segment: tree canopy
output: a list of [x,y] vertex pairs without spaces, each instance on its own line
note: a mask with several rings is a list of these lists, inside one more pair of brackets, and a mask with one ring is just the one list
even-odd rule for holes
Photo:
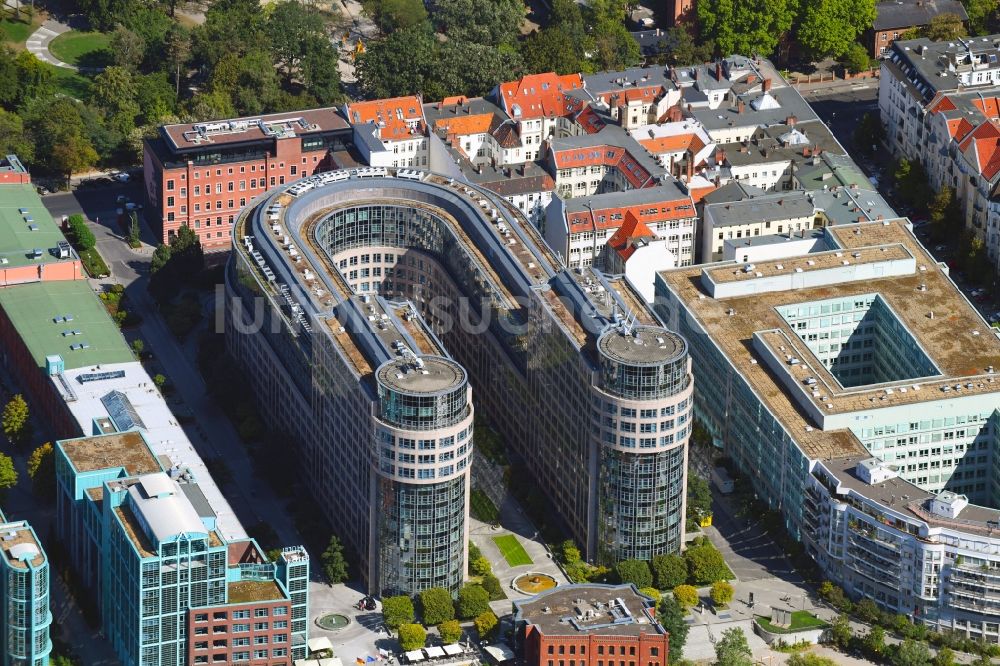
[[455,610],[451,595],[446,589],[438,587],[425,590],[419,594],[423,622],[427,625],[438,625],[455,617]]
[[385,624],[391,629],[396,629],[404,624],[413,622],[415,615],[414,607],[410,597],[403,595],[384,598],[382,602],[382,611]]
[[797,4],[796,0],[751,0],[747,2],[736,0],[700,0],[696,4],[696,12],[702,38],[713,40],[718,53],[768,56],[773,53],[783,35],[791,29]]
[[716,661],[716,666],[753,666],[753,656],[745,635],[742,629],[737,626],[724,631],[719,640],[715,643]]
[[876,16],[874,0],[803,0],[800,23],[796,33],[798,43],[814,59],[840,56],[856,43],[858,35],[872,26]]
[[689,631],[689,626],[685,620],[685,611],[677,601],[669,595],[664,595],[660,601],[657,608],[659,622],[669,634],[669,657],[670,663],[675,663],[682,658],[684,645]]
[[331,535],[328,545],[321,556],[321,561],[324,573],[330,583],[333,584],[344,582],[348,579],[348,564],[344,554],[344,548],[337,536]]

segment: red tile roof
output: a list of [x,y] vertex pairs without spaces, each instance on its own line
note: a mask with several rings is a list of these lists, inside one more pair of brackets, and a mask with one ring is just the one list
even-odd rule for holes
[[620,255],[623,261],[627,261],[636,250],[636,245],[632,240],[644,238],[656,238],[655,234],[630,211],[627,211],[622,225],[608,241],[608,245]]
[[607,168],[617,168],[635,189],[651,185],[651,174],[623,147],[604,144],[594,146],[552,151],[552,157],[557,169],[565,169],[592,166],[603,166]]
[[992,180],[1000,170],[1000,129],[993,122],[984,122],[977,127],[964,138],[959,145],[960,149],[976,164],[982,176],[988,180]]
[[951,111],[957,108],[953,101],[945,94],[939,93],[928,105],[928,111],[932,113],[943,111]]
[[502,83],[499,87],[501,107],[513,118],[520,120],[547,117],[562,117],[578,111],[584,105],[579,100],[566,96],[565,92],[583,87],[583,78],[581,74],[558,75],[553,72],[526,76],[516,81]]
[[379,128],[381,140],[400,140],[425,134],[425,120],[420,99],[415,96],[401,97],[352,103],[347,105],[348,120],[352,123],[374,122]]
[[655,155],[658,154],[690,150],[692,153],[696,153],[706,146],[698,135],[694,133],[689,133],[669,136],[645,139],[640,139],[639,143],[651,153]]
[[958,119],[951,119],[947,120],[947,124],[950,136],[960,142],[974,127],[966,118],[960,118]]
[[614,207],[572,212],[567,214],[567,226],[570,234],[594,230],[595,225],[598,230],[619,229],[630,214],[646,227],[646,223],[694,218],[696,214],[691,197],[685,197],[678,199],[665,201],[655,204]]
[[994,96],[989,98],[985,97],[971,99],[972,104],[982,112],[989,118],[995,121],[1000,117],[1000,98]]
[[606,124],[599,114],[591,107],[589,105],[577,116],[576,123],[584,129],[587,134],[594,134],[598,132],[606,126]]

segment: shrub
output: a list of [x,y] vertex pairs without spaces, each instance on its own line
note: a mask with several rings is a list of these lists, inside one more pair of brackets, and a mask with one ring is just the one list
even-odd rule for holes
[[669,635],[669,655],[670,663],[676,663],[681,659],[689,628],[685,618],[686,614],[684,609],[672,596],[664,595],[658,605],[658,619]]
[[688,573],[686,562],[682,556],[675,554],[668,555],[658,555],[653,558],[650,564],[654,579],[654,584],[658,589],[669,590],[686,582]]
[[470,569],[473,574],[479,576],[484,576],[491,573],[492,568],[489,559],[481,555],[470,563]]
[[462,628],[457,620],[450,620],[439,625],[438,629],[441,639],[444,644],[453,644],[459,642],[462,636]]
[[456,607],[457,614],[459,618],[464,620],[471,619],[483,613],[489,609],[489,603],[490,599],[489,594],[482,585],[474,584],[469,584],[462,587],[459,592]]
[[474,625],[479,635],[482,640],[492,640],[498,626],[498,620],[495,614],[491,611],[487,611],[474,618]]
[[866,598],[859,601],[855,606],[854,610],[858,617],[864,622],[869,624],[873,623],[879,618],[880,614],[878,607],[873,600]]
[[617,576],[622,583],[633,583],[637,588],[652,587],[653,583],[653,575],[647,562],[640,560],[631,559],[633,560],[624,560],[618,563],[615,568]]
[[492,573],[488,573],[483,576],[481,584],[488,594],[491,601],[501,600],[507,597],[506,596],[501,586],[499,579]]
[[713,603],[718,606],[723,606],[731,602],[734,596],[734,588],[729,582],[721,580],[712,584],[710,595]]
[[420,593],[420,602],[423,621],[426,625],[438,625],[455,617],[455,610],[450,593],[444,588],[437,587],[426,590]]
[[426,640],[426,630],[419,624],[404,624],[399,627],[399,639],[401,647],[405,651],[417,650],[425,646]]
[[659,600],[661,594],[659,590],[653,587],[646,587],[639,589],[640,593],[652,598],[654,600]]
[[383,599],[382,606],[382,611],[385,624],[391,629],[397,629],[404,624],[414,623],[415,611],[412,601],[408,596],[400,595]]
[[471,563],[480,557],[482,557],[482,553],[476,544],[470,541],[468,544],[468,555],[470,566],[471,568]]
[[697,589],[689,585],[678,585],[673,590],[673,595],[675,599],[682,608],[690,608],[697,605],[699,598]]
[[348,579],[348,564],[344,555],[344,548],[340,541],[336,535],[331,535],[326,549],[321,556],[321,562],[324,573],[331,584],[341,583]]
[[559,556],[561,561],[565,564],[573,564],[581,560],[581,554],[575,543],[571,540],[566,540],[559,545]]

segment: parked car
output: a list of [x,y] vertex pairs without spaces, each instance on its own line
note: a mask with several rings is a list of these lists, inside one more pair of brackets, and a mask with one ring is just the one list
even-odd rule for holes
[[118,181],[124,183],[128,183],[131,178],[130,174],[126,172],[119,172],[121,173],[114,174],[113,178]]

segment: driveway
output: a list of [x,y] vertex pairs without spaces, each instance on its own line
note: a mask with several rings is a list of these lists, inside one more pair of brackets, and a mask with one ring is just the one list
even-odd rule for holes
[[801,583],[801,577],[796,573],[780,547],[764,529],[759,520],[738,518],[734,515],[736,511],[716,495],[713,499],[713,527],[703,528],[707,536],[720,551],[738,579],[745,582],[776,578]]

